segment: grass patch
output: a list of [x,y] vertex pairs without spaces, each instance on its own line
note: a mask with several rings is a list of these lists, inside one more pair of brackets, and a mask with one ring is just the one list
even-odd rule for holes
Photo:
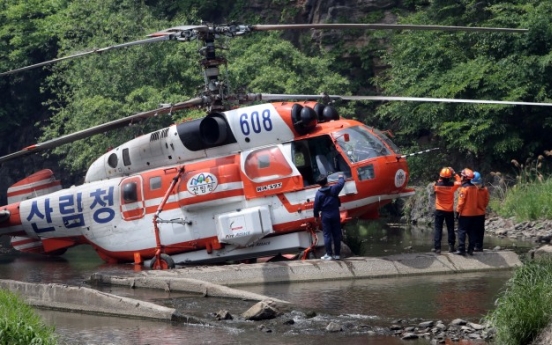
[[19,345],[53,345],[57,344],[57,338],[52,328],[45,326],[40,318],[29,305],[16,295],[6,290],[0,290],[0,344]]
[[521,267],[515,270],[513,277],[507,282],[505,290],[499,294],[496,304],[496,308],[486,316],[486,320],[496,329],[496,343],[503,345],[530,344],[548,324],[551,320],[552,314],[552,272],[552,258],[543,257],[526,263]]
[[518,184],[510,188],[501,200],[493,199],[491,203],[491,208],[499,215],[506,218],[513,217],[518,221],[526,221],[542,219],[552,219],[552,179],[548,178],[542,182],[537,182],[525,184]]

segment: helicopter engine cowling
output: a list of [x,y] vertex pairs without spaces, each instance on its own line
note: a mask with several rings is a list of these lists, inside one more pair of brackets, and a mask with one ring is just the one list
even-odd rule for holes
[[90,167],[84,181],[89,182],[130,175],[146,170],[166,166],[172,166],[194,160],[234,153],[268,145],[288,142],[316,130],[321,114],[332,108],[313,102],[284,102],[280,103],[268,103],[221,112],[214,112],[201,119],[187,121],[135,138],[116,148],[112,149],[96,160]]
[[222,114],[216,113],[211,113],[205,118],[201,121],[199,128],[201,138],[204,143],[208,146],[217,146],[225,143],[228,137],[229,128],[227,123],[224,118]]

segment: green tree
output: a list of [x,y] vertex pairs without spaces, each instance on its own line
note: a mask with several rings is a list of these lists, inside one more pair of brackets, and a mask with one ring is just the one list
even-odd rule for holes
[[[443,0],[432,2],[430,6],[400,20],[405,23],[529,28],[528,34],[444,32],[432,31],[404,31],[396,34],[392,39],[392,47],[386,57],[390,66],[386,78],[381,78],[377,81],[387,95],[523,101],[530,102],[550,102],[552,74],[550,50],[552,27],[548,19],[552,13],[552,4],[547,1],[488,1],[484,2]],[[404,144],[415,142],[422,136],[430,137],[432,146],[439,146],[452,155],[463,155],[469,157],[464,163],[480,164],[484,161],[495,164],[508,161],[512,154],[524,156],[550,147],[552,140],[549,134],[552,117],[547,107],[392,102],[379,108],[378,115],[393,125],[396,131],[400,133]]]
[[[50,108],[54,113],[44,133],[43,140],[70,133],[146,110],[158,108],[160,103],[168,103],[182,101],[195,95],[195,88],[201,81],[200,68],[196,61],[197,43],[181,44],[173,41],[129,47],[72,60],[55,66],[53,75],[48,82],[56,96],[50,102]],[[133,1],[113,1],[93,2],[78,0],[72,2],[63,15],[64,19],[58,29],[63,56],[77,52],[146,38],[147,34],[172,26],[169,22],[151,17],[151,9],[144,5]],[[168,125],[174,120],[169,117],[163,116],[123,130],[89,138],[57,148],[52,152],[64,157],[63,164],[73,171],[82,173],[94,159],[111,147],[117,146],[134,136]]]
[[[44,61],[54,57],[57,49],[57,40],[52,30],[53,26],[52,16],[61,9],[61,3],[54,0],[22,0],[18,1],[0,1],[0,71],[3,72]],[[13,127],[25,127],[31,118],[37,118],[46,115],[40,104],[49,96],[40,92],[40,86],[49,72],[40,68],[31,72],[24,72],[0,77],[0,93],[2,97],[0,104],[0,137],[4,138],[6,145],[1,146],[0,151],[17,149],[21,147],[11,147],[8,143],[15,142],[17,137],[14,132]]]

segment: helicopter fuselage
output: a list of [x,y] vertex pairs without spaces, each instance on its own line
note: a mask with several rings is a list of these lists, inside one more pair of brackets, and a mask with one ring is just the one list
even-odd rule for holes
[[[201,134],[193,141],[187,141],[190,136],[179,135],[179,125],[135,139],[105,154],[89,170],[86,183],[13,203],[1,208],[9,217],[0,224],[0,234],[12,235],[13,246],[23,251],[45,253],[57,253],[78,244],[91,244],[102,258],[109,262],[129,262],[152,258],[158,249],[153,222],[157,222],[162,250],[180,262],[215,262],[256,257],[277,253],[292,253],[321,240],[314,228],[313,203],[318,186],[315,181],[322,174],[327,175],[331,184],[342,173],[347,180],[340,196],[343,223],[354,217],[376,218],[381,207],[394,199],[409,196],[414,192],[407,187],[408,167],[398,150],[384,134],[357,121],[340,119],[315,124],[306,134],[296,134],[290,113],[293,103],[277,103],[243,108],[216,116],[216,127],[219,132],[228,130],[222,139],[212,135],[211,140],[201,140]],[[175,151],[171,155],[151,149],[148,143]],[[165,131],[167,140],[160,145],[154,140],[141,138],[164,138],[153,134]],[[176,178],[175,188],[168,192],[168,188]],[[167,193],[167,199],[160,211],[159,206]],[[303,102],[302,106],[312,106],[314,102]],[[128,169],[143,170],[129,174]],[[167,164],[167,160],[175,160],[177,164]],[[189,128],[202,126],[200,121]],[[140,167],[145,166],[155,166],[147,170]],[[153,160],[158,155],[164,159]]]

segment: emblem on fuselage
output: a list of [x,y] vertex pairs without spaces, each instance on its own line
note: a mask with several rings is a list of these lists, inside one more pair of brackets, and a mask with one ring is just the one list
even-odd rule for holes
[[215,190],[218,185],[218,181],[215,175],[208,173],[198,173],[189,179],[187,183],[187,189],[191,194],[198,195],[202,195],[210,193]]
[[397,188],[401,187],[405,184],[406,180],[406,172],[402,169],[400,169],[396,171],[394,181]]

